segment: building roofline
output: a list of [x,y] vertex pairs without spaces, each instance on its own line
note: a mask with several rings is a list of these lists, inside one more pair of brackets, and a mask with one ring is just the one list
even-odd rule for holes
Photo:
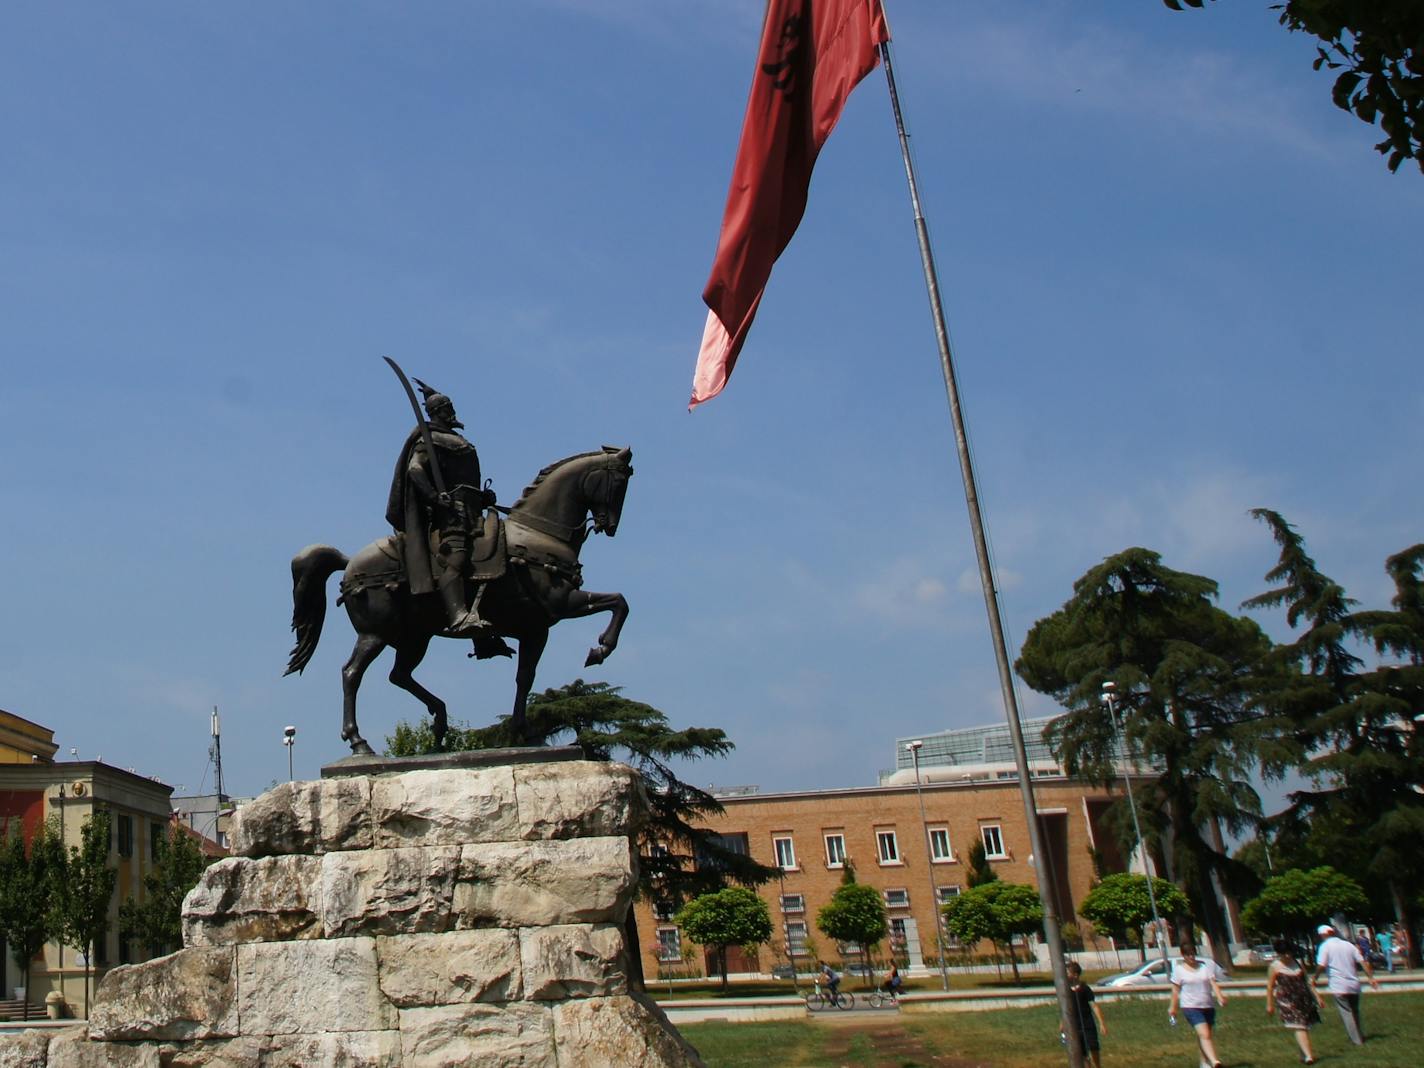
[[[879,795],[914,792],[917,786],[913,783],[903,784],[832,788],[813,790],[765,792],[750,795],[718,796],[717,800],[726,808],[769,800],[847,796]],[[971,780],[954,782],[923,782],[920,788],[925,792],[990,788],[1018,790],[1018,778],[996,779],[976,778]],[[1092,786],[1083,780],[1064,775],[1034,777],[1035,784],[1079,783],[1086,786]]]
[[30,766],[42,766],[57,772],[64,770],[74,769],[81,774],[87,771],[91,777],[98,771],[102,771],[106,777],[114,777],[131,781],[151,788],[155,787],[172,795],[174,787],[155,777],[146,776],[105,762],[95,761],[61,761],[47,764],[39,764]]

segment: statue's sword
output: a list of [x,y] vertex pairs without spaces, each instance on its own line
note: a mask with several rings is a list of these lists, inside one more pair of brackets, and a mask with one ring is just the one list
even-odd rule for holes
[[447,491],[440,471],[430,428],[414,391],[406,375],[395,361],[388,356],[382,357],[395,373],[403,387],[413,410],[426,450],[432,480],[438,493],[444,498]]

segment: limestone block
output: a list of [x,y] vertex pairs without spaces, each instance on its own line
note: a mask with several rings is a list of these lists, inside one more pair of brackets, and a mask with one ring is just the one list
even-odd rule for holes
[[159,1047],[159,1058],[162,1068],[252,1068],[266,1063],[262,1058],[263,1051],[271,1039],[267,1036],[248,1036],[224,1040],[202,1040],[191,1042],[164,1044]]
[[393,1029],[361,1032],[329,1032],[325,1034],[274,1036],[262,1050],[259,1063],[262,1068],[402,1068],[401,1037],[399,1031]]
[[228,1037],[238,1034],[236,991],[235,949],[231,947],[192,948],[136,965],[119,967],[109,972],[99,984],[89,1020],[91,1038],[108,1040],[159,1039],[171,1040]]
[[382,849],[327,854],[321,861],[320,904],[326,938],[362,934],[406,934],[449,930],[453,926],[452,897],[460,866],[461,850],[457,847]]
[[558,1068],[606,1068],[626,1065],[641,1068],[706,1068],[697,1053],[678,1033],[661,1010],[650,999],[637,995],[569,1000],[553,1008]]
[[394,1004],[402,1008],[488,1001],[505,1002],[521,998],[520,939],[514,930],[488,929],[434,934],[412,934],[377,938],[376,943],[381,991]]
[[[467,1065],[482,1068],[551,1068],[554,1064],[554,1039],[549,1010],[541,1005],[515,1002],[504,1006],[467,1005],[401,1009],[400,1020],[404,1068],[450,1068]],[[624,1062],[609,1062],[601,1068],[612,1068]],[[639,1062],[626,1062],[630,1068]]]
[[256,860],[238,857],[228,858],[207,868],[197,886],[186,896],[183,907],[183,930],[185,946],[193,947],[320,937],[321,931],[318,891],[322,858],[306,856],[276,856]]
[[627,765],[590,761],[516,765],[513,770],[519,820],[519,837],[527,839],[557,839],[581,837],[626,836],[636,832],[646,820],[647,803],[640,777]]
[[371,848],[370,804],[371,782],[366,777],[282,783],[240,808],[235,812],[231,837],[233,855],[253,858],[286,854],[320,854],[334,850]]
[[622,923],[633,892],[633,859],[629,840],[620,836],[567,840],[489,843],[464,846],[461,854],[460,871],[453,902],[457,927],[510,926],[544,926],[572,923]]
[[380,1030],[396,1027],[396,1011],[380,993],[374,938],[344,938],[328,940],[264,943],[237,947],[239,1015],[243,1035],[318,1034],[322,1032]]
[[465,843],[510,840],[519,837],[513,772],[509,765],[483,768],[421,770],[370,779],[372,821],[376,848],[461,845]]
[[47,1068],[160,1068],[159,1048],[156,1043],[99,1042],[90,1040],[85,1026],[65,1029],[51,1041],[48,1053]]
[[46,1030],[42,1031],[34,1030],[0,1036],[0,1068],[46,1068],[47,1054],[54,1032]]
[[567,998],[627,993],[627,984],[623,953],[624,943],[622,930],[614,924],[572,924],[549,927],[524,929],[519,932],[525,998],[532,1000],[562,1000]]

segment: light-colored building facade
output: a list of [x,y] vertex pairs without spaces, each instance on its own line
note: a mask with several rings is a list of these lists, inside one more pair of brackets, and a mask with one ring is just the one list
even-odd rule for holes
[[[133,947],[134,957],[118,936],[118,905],[128,897],[142,898],[143,878],[153,864],[160,838],[168,831],[171,787],[156,780],[97,761],[53,761],[58,750],[51,730],[8,712],[0,711],[0,833],[23,834],[28,843],[47,819],[54,818],[67,847],[80,845],[83,821],[100,808],[110,814],[110,860],[117,873],[107,939],[94,956],[90,987],[112,965],[148,956],[144,947]],[[49,943],[31,965],[28,1001],[41,1005],[49,991],[60,989],[77,1014],[87,1011],[83,1002],[85,963],[72,948]],[[7,950],[0,958],[0,987],[5,998],[12,997],[24,978]]]
[[[842,961],[842,951],[816,929],[815,917],[844,879],[846,864],[853,864],[856,880],[878,889],[886,903],[894,949],[914,970],[937,959],[937,907],[965,888],[970,847],[982,842],[991,865],[1002,880],[1033,884],[1037,880],[1018,777],[999,765],[956,776],[923,776],[924,820],[913,778],[872,787],[784,793],[739,793],[720,797],[726,813],[710,825],[727,845],[779,870],[779,877],[758,890],[770,909],[775,934],[772,943],[753,954],[729,953],[728,972],[766,972],[789,958],[803,971],[820,960]],[[1070,920],[1095,878],[1094,852],[1106,870],[1123,870],[1123,857],[1103,824],[1103,814],[1112,802],[1112,790],[1090,787],[1046,766],[1035,773],[1036,805],[1045,843],[1054,864],[1056,905],[1063,920]],[[636,910],[644,972],[650,981],[661,975],[708,974],[705,953],[687,944],[672,915],[641,899]]]

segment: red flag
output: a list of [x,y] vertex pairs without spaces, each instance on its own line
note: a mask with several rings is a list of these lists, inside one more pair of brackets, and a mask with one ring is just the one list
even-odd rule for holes
[[804,213],[810,179],[817,155],[840,117],[851,90],[878,64],[878,44],[889,39],[880,0],[770,0],[715,260],[703,297],[710,308],[694,378],[690,408],[720,393],[730,375],[776,260],[790,241]]

